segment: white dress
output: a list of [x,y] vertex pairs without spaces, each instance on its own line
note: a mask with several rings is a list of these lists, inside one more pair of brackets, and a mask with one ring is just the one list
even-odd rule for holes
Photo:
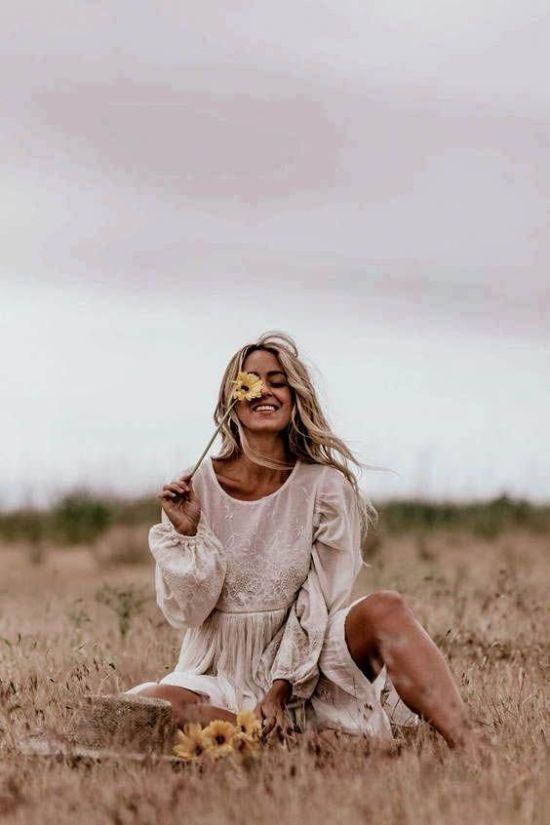
[[[390,717],[397,701],[384,671],[371,683],[353,661],[344,639],[344,621],[351,604],[352,585],[361,566],[359,514],[351,485],[336,468],[298,461],[284,484],[276,492],[254,501],[238,501],[223,490],[208,457],[192,480],[203,507],[196,536],[179,535],[163,512],[161,522],[150,529],[150,549],[156,561],[155,580],[158,604],[171,626],[184,630],[181,650],[175,670],[161,679],[160,684],[179,686],[201,694],[208,703],[234,711],[254,707],[276,679],[285,679],[293,686],[289,709],[297,725],[335,728],[349,732],[391,739]],[[134,693],[153,683],[144,683],[127,692]]]

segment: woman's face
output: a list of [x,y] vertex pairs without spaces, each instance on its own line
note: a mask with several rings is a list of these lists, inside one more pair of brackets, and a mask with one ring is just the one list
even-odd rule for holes
[[257,375],[263,382],[262,396],[251,401],[244,400],[237,403],[236,410],[241,424],[249,430],[256,432],[279,432],[285,429],[290,422],[293,403],[292,391],[287,382],[286,376],[277,358],[273,353],[266,350],[255,350],[246,357],[243,366],[244,371]]

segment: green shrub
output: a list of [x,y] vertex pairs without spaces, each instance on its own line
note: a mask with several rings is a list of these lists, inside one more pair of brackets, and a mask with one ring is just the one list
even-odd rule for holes
[[425,532],[441,528],[450,529],[460,529],[486,539],[493,539],[504,532],[514,528],[523,528],[535,530],[550,530],[550,506],[537,506],[523,500],[515,500],[503,495],[490,501],[461,504],[446,502],[433,502],[422,500],[395,501],[379,506],[381,528],[390,533],[398,533],[406,531]]
[[99,535],[113,522],[113,510],[106,502],[91,497],[86,494],[75,493],[64,497],[54,508],[52,512],[52,534],[60,544],[83,544],[94,540]]

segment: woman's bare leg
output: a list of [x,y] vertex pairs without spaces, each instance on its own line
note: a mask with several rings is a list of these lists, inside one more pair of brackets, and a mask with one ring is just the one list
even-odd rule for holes
[[345,631],[347,645],[352,657],[360,669],[372,680],[384,665],[399,695],[409,708],[432,724],[452,747],[466,742],[469,725],[467,711],[445,660],[432,640],[416,619],[399,594],[393,591],[378,591],[365,598],[352,607],[346,618]]
[[189,723],[207,724],[214,719],[220,719],[232,722],[236,722],[236,716],[230,711],[210,705],[204,704],[201,696],[195,692],[176,686],[158,685],[145,688],[135,695],[164,699],[171,702],[176,723],[180,728]]

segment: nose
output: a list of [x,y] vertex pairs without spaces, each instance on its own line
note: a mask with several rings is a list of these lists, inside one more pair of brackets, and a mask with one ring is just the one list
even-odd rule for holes
[[[260,398],[263,399],[272,395],[272,393],[268,386],[264,383],[262,385]],[[252,399],[251,404],[253,405],[259,402],[258,401],[257,397],[256,399]]]

